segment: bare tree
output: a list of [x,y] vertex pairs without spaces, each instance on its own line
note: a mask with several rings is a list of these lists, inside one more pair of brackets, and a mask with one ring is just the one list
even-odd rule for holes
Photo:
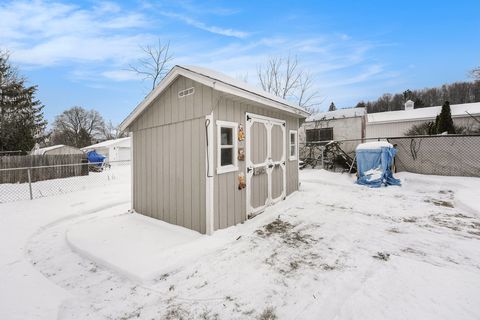
[[108,121],[104,126],[102,129],[102,135],[105,140],[117,139],[127,137],[128,133],[120,130],[119,126],[113,125],[112,121]]
[[103,119],[99,112],[94,110],[87,110],[81,107],[72,107],[56,117],[53,125],[53,129],[51,137],[51,144],[62,144],[69,145],[81,148],[90,145],[94,139],[100,139],[104,130],[105,124]]
[[266,64],[258,67],[257,72],[258,77],[263,90],[287,100],[294,100],[301,107],[311,112],[315,111],[318,106],[321,102],[318,101],[319,97],[319,92],[313,89],[312,76],[304,69],[299,64],[297,56],[288,55],[286,58],[276,57],[271,58]]
[[473,69],[472,69],[469,73],[472,78],[476,80],[480,80],[480,67],[478,67]]
[[152,81],[152,90],[156,87],[161,80],[167,73],[170,68],[169,63],[173,58],[173,54],[170,53],[170,43],[163,44],[159,38],[157,46],[150,46],[140,47],[144,53],[145,57],[139,59],[137,65],[129,65],[129,70],[138,74],[143,77],[143,80],[148,80]]

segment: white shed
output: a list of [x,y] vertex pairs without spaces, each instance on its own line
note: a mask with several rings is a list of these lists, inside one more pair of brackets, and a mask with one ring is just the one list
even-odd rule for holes
[[338,141],[347,140],[352,140],[342,142],[342,148],[345,152],[350,153],[354,152],[356,147],[365,137],[365,120],[366,110],[363,108],[348,108],[314,114],[307,118],[299,129],[299,140],[302,145],[317,142],[334,140]]
[[31,153],[33,155],[62,155],[79,154],[83,154],[83,151],[75,147],[74,147],[61,144],[60,145],[56,145],[48,147],[34,149]]
[[122,161],[129,161],[131,153],[130,151],[131,145],[131,139],[132,138],[128,137],[123,138],[108,140],[89,146],[82,148],[83,152],[88,152],[94,150],[98,153],[106,157],[106,161],[111,162]]

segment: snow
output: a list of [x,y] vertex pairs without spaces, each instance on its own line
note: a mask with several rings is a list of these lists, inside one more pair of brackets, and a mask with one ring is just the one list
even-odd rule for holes
[[[130,180],[130,167],[127,162],[125,166],[112,166],[111,169],[106,168],[101,172],[90,172],[85,176],[75,176],[66,178],[38,181],[32,183],[32,196],[34,199],[44,197],[84,190],[100,188],[105,188],[113,184],[126,183]],[[29,187],[28,183],[17,183],[13,184],[0,184],[0,203],[13,201],[26,200],[30,198]]]
[[[418,108],[418,109],[383,112],[368,114],[367,119],[368,123],[382,123],[403,121],[428,120],[434,120],[437,115],[441,112],[441,106],[434,106],[436,107]],[[471,103],[451,105],[451,114],[453,118],[458,117],[469,117],[468,112],[472,115],[480,115],[480,101],[475,103]]]
[[205,236],[128,212],[131,186],[123,179],[107,188],[81,191],[29,201],[0,204],[0,319],[232,319],[256,319],[270,306],[279,319],[480,319],[480,227],[479,178],[429,176],[406,173],[395,174],[402,180],[402,187],[372,189],[354,184],[355,176],[318,170],[303,170],[301,174],[301,190],[245,223]]
[[324,120],[328,120],[348,118],[359,117],[365,116],[366,112],[364,108],[346,108],[344,109],[340,109],[333,111],[322,112],[314,114],[307,118],[306,118],[305,122],[310,122]]
[[367,171],[363,174],[368,177],[368,180],[377,180],[381,178],[383,173],[381,168],[374,168],[376,169],[371,169]]
[[360,144],[356,147],[356,150],[375,150],[383,148],[381,147],[393,148],[393,145],[386,141],[371,141],[373,142],[368,142]]
[[[68,244],[76,251],[87,256],[99,264],[106,265],[121,272],[136,280],[140,281],[154,277],[164,268],[173,262],[182,250],[182,245],[197,241],[203,236],[197,232],[138,214],[127,214],[128,206],[122,206],[121,210],[111,210],[114,215],[99,219],[91,220],[73,226],[67,230],[66,237]],[[125,214],[118,215],[119,212],[125,212]],[[126,255],[130,259],[125,259]]]

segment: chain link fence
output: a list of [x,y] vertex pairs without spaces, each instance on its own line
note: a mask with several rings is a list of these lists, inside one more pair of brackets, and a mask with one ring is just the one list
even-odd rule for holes
[[[111,161],[113,162],[95,164],[89,163],[80,163],[29,167],[9,168],[0,168],[0,203],[32,199],[56,195],[95,188],[99,188],[118,183],[130,183],[131,179],[131,174],[130,161]],[[75,172],[79,174],[72,176],[64,177],[65,172]]]
[[355,152],[346,153],[342,152],[342,145],[355,143],[357,145],[365,142],[385,140],[393,144],[397,151],[394,169],[398,172],[405,171],[422,174],[453,176],[467,176],[480,177],[480,135],[438,135],[434,136],[419,136],[384,138],[356,139],[332,141],[324,141],[300,144],[299,153],[304,167],[321,168],[333,171],[346,171],[355,172],[354,160]]
[[397,148],[397,154],[395,158],[396,171],[405,171],[424,174],[434,175],[457,176],[467,176],[480,177],[480,135],[441,135],[437,136],[430,136],[408,137],[390,138],[387,140]]

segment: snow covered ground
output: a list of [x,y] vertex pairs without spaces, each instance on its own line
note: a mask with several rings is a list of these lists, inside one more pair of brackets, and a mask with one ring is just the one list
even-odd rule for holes
[[104,189],[87,190],[30,201],[0,204],[0,319],[110,319],[273,319],[273,314],[279,319],[480,319],[480,179],[427,176],[404,173],[395,175],[402,179],[403,186],[375,189],[354,185],[354,177],[320,170],[301,171],[302,190],[243,224],[216,232],[213,236],[204,236],[188,231],[177,233],[175,227],[127,212],[130,188],[126,178]]

